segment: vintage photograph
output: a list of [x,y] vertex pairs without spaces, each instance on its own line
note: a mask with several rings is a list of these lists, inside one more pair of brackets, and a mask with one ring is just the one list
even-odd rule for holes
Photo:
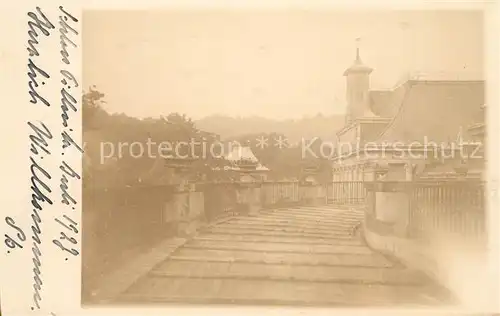
[[86,10],[83,14],[82,36],[83,80],[83,122],[82,299],[82,306],[156,305],[160,304],[257,306],[434,308],[460,306],[487,306],[489,297],[480,288],[490,280],[487,270],[488,241],[486,176],[487,172],[484,11],[423,11],[311,9],[279,9]]

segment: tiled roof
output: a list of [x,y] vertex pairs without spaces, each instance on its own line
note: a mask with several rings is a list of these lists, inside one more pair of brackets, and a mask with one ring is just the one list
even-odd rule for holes
[[369,92],[370,104],[372,110],[376,115],[384,117],[385,116],[390,116],[388,115],[387,115],[388,109],[388,105],[392,104],[391,103],[391,99],[393,95],[393,91],[385,90],[387,91],[381,91],[373,90]]
[[259,163],[259,164],[256,169],[258,171],[269,171],[270,169],[265,166],[263,166],[263,165]]
[[401,142],[424,141],[425,135],[429,141],[440,142],[455,141],[461,128],[464,137],[466,137],[467,127],[472,123],[480,108],[484,103],[485,94],[484,89],[484,81],[412,81],[407,82],[407,87],[397,112],[388,127],[382,134],[378,141]]
[[403,83],[390,90],[380,90],[370,91],[370,102],[371,108],[374,113],[380,117],[393,117],[397,112],[404,99],[408,90],[410,86],[409,81]]
[[258,162],[258,160],[255,156],[250,148],[245,146],[246,147],[236,147],[227,155],[226,159],[230,161],[248,160],[254,162]]

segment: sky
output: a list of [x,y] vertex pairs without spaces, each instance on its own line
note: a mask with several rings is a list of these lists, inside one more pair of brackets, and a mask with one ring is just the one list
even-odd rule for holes
[[[372,89],[385,89],[393,87],[400,78],[410,71],[437,72],[465,72],[483,75],[483,17],[480,11],[357,11],[256,10],[226,11],[195,10],[137,11],[85,11],[83,17],[83,81],[85,88],[94,85],[106,95],[106,111],[138,117],[156,117],[174,112],[184,113],[195,119],[216,114],[235,116],[258,116],[277,119],[299,118],[305,116],[343,114],[346,107],[344,70],[353,63],[358,44],[363,62],[374,69],[370,79]],[[359,37],[359,44],[354,40]]]

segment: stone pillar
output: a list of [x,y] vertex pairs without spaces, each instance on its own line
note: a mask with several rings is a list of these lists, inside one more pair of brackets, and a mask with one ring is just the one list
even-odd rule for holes
[[251,193],[248,193],[251,195],[251,199],[249,209],[249,213],[252,214],[256,214],[262,209],[261,192],[261,185],[256,183],[254,187],[250,188]]
[[413,181],[414,175],[414,171],[416,167],[416,165],[415,165],[410,162],[409,162],[405,164],[406,179],[404,180],[409,181]]
[[364,173],[365,171],[364,164],[362,164],[358,166],[358,170],[359,172],[358,177],[358,181],[364,181]]
[[382,181],[372,183],[369,187],[369,194],[373,199],[371,212],[367,221],[367,229],[375,233],[386,236],[406,237],[408,232],[409,218],[409,204],[410,194],[408,182],[404,181],[397,182],[391,181]]
[[174,207],[176,219],[177,233],[180,236],[184,236],[189,235],[192,231],[190,215],[189,194],[189,190],[181,190],[183,191],[176,192],[174,196]]
[[251,179],[250,175],[242,175],[240,184],[237,190],[238,194],[238,202],[241,206],[245,208],[248,214],[256,214],[262,209],[261,192],[261,183]]
[[409,204],[408,183],[406,180],[406,171],[404,163],[397,162],[395,163],[388,163],[387,166],[376,164],[371,166],[373,169],[371,180],[374,182],[369,183],[369,194],[373,213],[368,221],[373,226],[372,229],[377,229],[382,231],[378,232],[385,235],[390,234],[401,236],[406,236],[409,217]]
[[375,168],[374,164],[366,163],[365,162],[363,169],[363,181],[367,182],[371,182],[376,180],[375,169]]

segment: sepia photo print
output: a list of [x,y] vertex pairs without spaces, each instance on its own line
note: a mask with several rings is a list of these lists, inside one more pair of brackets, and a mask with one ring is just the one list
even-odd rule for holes
[[480,288],[492,278],[488,274],[487,170],[486,95],[484,12],[479,10],[437,10],[243,9],[187,9],[87,10],[83,13],[82,31],[83,85],[83,139],[84,145],[82,202],[82,305],[87,306],[158,306],[162,304],[237,306],[439,308],[461,306],[488,306],[490,297]]

